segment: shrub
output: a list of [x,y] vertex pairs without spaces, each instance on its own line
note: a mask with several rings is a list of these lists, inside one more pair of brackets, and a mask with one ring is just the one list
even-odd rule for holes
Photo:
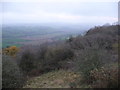
[[67,61],[67,60],[72,58],[74,55],[73,51],[69,48],[71,47],[69,47],[64,44],[54,46],[56,45],[53,45],[52,47],[52,45],[48,47],[46,43],[44,46],[42,45],[39,47],[38,47],[37,51],[33,53],[31,52],[31,48],[27,49],[26,49],[22,52],[19,54],[19,56],[18,60],[19,66],[24,73],[25,74],[29,76],[39,75],[43,73],[48,72],[52,70],[53,70],[65,67],[63,63]]
[[92,82],[90,78],[90,71],[96,68],[97,69],[101,67],[103,65],[107,63],[110,63],[111,62],[111,58],[110,54],[103,50],[89,49],[85,50],[84,50],[80,52],[79,53],[76,57],[76,63],[75,61],[76,67],[76,69],[80,72],[81,72],[84,77],[85,80],[84,81],[88,83]]
[[96,27],[92,29],[88,30],[89,31],[85,34],[87,35],[81,36],[77,36],[76,38],[72,39],[72,41],[70,43],[71,47],[78,50],[79,49],[81,49],[92,48],[90,47],[98,49],[104,48],[103,49],[111,50],[112,48],[112,44],[114,43],[118,43],[118,30],[117,26],[110,26],[108,27]]
[[78,50],[81,49],[79,50],[83,49],[92,48],[100,49],[104,49],[111,50],[112,49],[112,45],[115,41],[113,37],[109,35],[104,34],[102,35],[98,33],[97,34],[89,35],[83,37],[81,36],[76,37],[70,44],[72,47],[73,48]]
[[46,44],[42,44],[44,45],[39,46],[37,53],[38,57],[37,55],[38,59],[44,59],[45,57],[45,55],[48,49],[48,45]]
[[27,50],[23,52],[20,59],[19,64],[19,66],[24,73],[25,74],[29,75],[30,72],[36,67],[35,64],[35,58],[33,53],[32,53],[28,50]]
[[6,47],[3,51],[3,54],[11,56],[16,56],[16,55],[19,50],[20,49],[15,46],[11,46],[7,48]]
[[94,69],[95,68],[99,68],[100,67],[102,63],[101,63],[97,52],[95,51],[91,51],[91,53],[87,52],[89,53],[85,52],[84,55],[85,56],[81,56],[81,60],[78,61],[78,68],[82,73],[87,80],[89,80],[89,77],[90,71]]
[[70,42],[69,43],[73,41],[74,37],[72,35],[70,36],[69,37],[66,41],[66,42]]
[[118,25],[112,25],[110,26],[102,26],[101,28],[101,26],[93,28],[92,28],[89,30],[88,31],[86,34],[87,35],[91,35],[99,33],[99,34],[103,34],[110,35],[114,37],[117,35],[118,35]]
[[43,71],[47,71],[48,73],[48,71],[61,68],[63,66],[59,63],[62,62],[73,57],[74,55],[74,54],[72,50],[67,48],[68,47],[62,46],[60,47],[56,46],[58,47],[53,46],[55,47],[49,47],[44,55],[44,58],[41,58],[39,59],[43,69],[45,70]]
[[118,88],[118,79],[120,76],[117,75],[119,75],[118,72],[118,66],[116,65],[111,65],[103,67],[102,67],[99,69],[95,69],[91,71],[90,75],[93,81],[93,82],[91,86],[94,88]]
[[85,41],[83,36],[79,36],[75,38],[74,39],[71,43],[70,41],[70,44],[73,49],[78,49],[76,50],[80,49],[84,49],[86,45],[86,41]]
[[22,74],[18,66],[15,61],[11,58],[7,56],[3,56],[2,61],[2,87],[5,88],[21,88],[22,87],[24,83],[24,79]]

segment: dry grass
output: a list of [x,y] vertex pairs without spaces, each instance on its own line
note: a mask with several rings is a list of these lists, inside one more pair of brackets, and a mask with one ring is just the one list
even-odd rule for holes
[[56,71],[50,72],[46,74],[44,74],[38,77],[32,78],[29,80],[28,80],[26,84],[23,88],[70,88],[70,83],[75,81],[76,79],[80,77],[81,76],[77,73],[63,70],[58,70],[60,71]]

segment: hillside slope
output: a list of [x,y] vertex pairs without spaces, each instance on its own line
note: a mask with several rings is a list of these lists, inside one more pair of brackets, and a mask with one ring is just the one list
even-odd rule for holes
[[[42,45],[38,46],[28,46],[23,48],[25,49],[21,49],[19,53],[16,54],[16,57],[12,57],[10,60],[10,57],[4,57],[3,60],[7,62],[3,62],[3,69],[4,67],[3,75],[4,73],[3,80],[3,85],[4,87],[8,87],[12,86],[14,89],[14,87],[33,88],[76,88],[80,87],[83,88],[87,87],[98,88],[116,88],[119,86],[118,79],[120,77],[118,65],[118,55],[120,43],[118,41],[119,37],[118,32],[118,25],[113,25],[109,26],[105,26],[95,27],[89,30],[88,31],[84,36],[80,35],[76,37],[70,37],[69,39],[52,43],[53,44],[48,44],[46,43]],[[12,65],[12,61],[16,61],[17,65],[16,63],[14,67],[10,67],[5,64],[8,63],[8,65]],[[23,79],[25,80],[21,80],[21,76]],[[13,78],[10,77],[12,74]],[[19,83],[19,82],[23,82],[24,83]],[[4,55],[2,56],[6,56],[8,55]],[[15,73],[13,73],[13,69]],[[19,69],[19,73],[17,73],[18,71]],[[12,79],[15,78],[14,80]]]
[[60,71],[56,71],[50,72],[46,74],[44,74],[40,76],[33,78],[31,78],[31,79],[27,81],[26,86],[25,84],[24,88],[70,88],[70,86],[71,88],[70,83],[74,82],[77,78],[80,78],[80,75],[74,72],[62,70],[58,70]]

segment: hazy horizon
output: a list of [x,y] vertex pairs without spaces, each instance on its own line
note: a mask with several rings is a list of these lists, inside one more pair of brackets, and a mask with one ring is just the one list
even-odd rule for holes
[[2,3],[2,10],[0,13],[4,14],[3,15],[2,22],[4,24],[48,24],[52,23],[65,24],[71,24],[75,25],[80,24],[80,25],[85,24],[90,24],[102,25],[106,23],[110,23],[111,24],[118,21],[118,7],[117,2],[76,2],[72,1],[58,2],[54,0],[51,2],[47,2],[48,1],[50,0],[45,0],[46,2],[35,2],[33,1],[35,0],[30,0],[34,2],[3,2]]

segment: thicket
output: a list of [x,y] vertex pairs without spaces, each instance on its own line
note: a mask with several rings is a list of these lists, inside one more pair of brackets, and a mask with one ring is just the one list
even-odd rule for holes
[[[109,86],[113,87],[117,87],[117,79],[119,78],[114,78],[118,75],[117,72],[117,68],[112,68],[105,67],[106,66],[110,64],[117,63],[118,61],[118,54],[117,50],[119,45],[118,42],[118,30],[117,25],[114,26],[108,26],[96,27],[89,30],[88,31],[84,36],[71,37],[67,40],[59,43],[59,42],[52,44],[45,44],[38,46],[36,46],[24,47],[24,50],[21,50],[14,59],[16,59],[17,65],[15,64],[14,66],[14,62],[13,60],[8,63],[11,63],[7,66],[6,65],[8,64],[3,64],[4,66],[4,73],[3,82],[4,87],[15,87],[19,86],[20,81],[21,82],[23,82],[19,79],[21,78],[14,79],[12,84],[11,83],[11,78],[12,76],[16,77],[22,77],[21,72],[26,76],[35,76],[52,71],[52,70],[61,69],[68,69],[80,72],[83,78],[82,81],[78,79],[73,85],[79,85],[84,84],[91,85],[91,87],[109,87]],[[113,78],[112,81],[110,78],[109,82],[105,82],[107,77]],[[13,72],[14,68],[16,73],[12,75],[11,72]],[[9,61],[5,60],[2,62],[5,63]],[[17,82],[18,85],[12,85]],[[106,74],[106,78],[102,75]],[[104,68],[105,69],[100,68],[104,66]],[[10,78],[5,78],[8,77],[7,73]],[[103,79],[99,78],[103,77]],[[5,59],[7,59],[6,56]],[[11,65],[13,66],[9,66],[9,65]],[[101,85],[106,85],[104,86]]]
[[[77,85],[81,86],[88,85],[89,87],[96,88],[112,88],[118,87],[118,79],[119,75],[118,72],[119,68],[114,68],[114,66],[111,66],[111,68],[106,67],[111,64],[114,64],[116,67],[116,65],[118,62],[118,51],[117,53],[118,47],[118,30],[118,26],[109,26],[107,27],[96,27],[92,29],[89,30],[85,35],[86,36],[79,36],[75,38],[74,38],[72,42],[68,42],[70,43],[72,48],[76,51],[76,55],[74,59],[74,69],[79,72],[80,72],[82,76],[82,80],[80,79],[79,79],[74,83],[72,83],[72,85],[77,86]],[[100,68],[104,66],[104,69],[102,69]],[[92,78],[91,76],[91,72],[93,72],[92,74]]]
[[21,54],[18,54],[22,57],[19,58],[19,66],[24,73],[29,76],[34,75],[40,74],[48,72],[52,70],[61,69],[62,67],[62,70],[65,66],[64,67],[64,62],[68,61],[70,58],[71,60],[74,55],[74,53],[72,49],[68,46],[67,47],[64,43],[64,45],[60,45],[48,47],[47,45],[42,46],[44,45],[39,46],[37,51],[35,52],[33,51],[32,53],[30,49],[29,51],[28,49],[23,51]]
[[11,58],[7,56],[3,55],[2,58],[2,88],[20,88],[24,85],[25,79],[21,71],[20,70],[20,69],[17,64],[14,60],[14,59]]
[[119,85],[118,80],[120,77],[119,72],[118,74],[119,69],[118,64],[114,65],[116,64],[109,64],[111,65],[104,66],[98,69],[95,69],[90,72],[90,76],[93,82],[92,84],[91,82],[91,86],[94,88],[117,88],[120,84]]

